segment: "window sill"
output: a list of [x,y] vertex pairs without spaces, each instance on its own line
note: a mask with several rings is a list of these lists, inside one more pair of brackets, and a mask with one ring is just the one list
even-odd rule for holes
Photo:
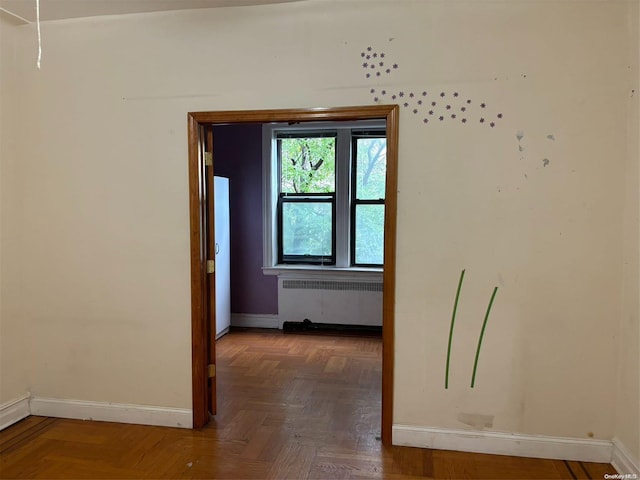
[[315,279],[319,278],[345,280],[352,279],[362,281],[382,281],[383,273],[383,268],[347,267],[316,266],[279,265],[272,267],[262,267],[263,275],[276,275],[283,278],[298,279],[311,278]]

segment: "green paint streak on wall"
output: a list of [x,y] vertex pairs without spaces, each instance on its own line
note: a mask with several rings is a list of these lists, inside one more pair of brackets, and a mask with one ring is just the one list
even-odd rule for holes
[[448,389],[449,379],[449,373],[450,359],[452,340],[455,320],[459,299],[462,284],[464,278],[465,270],[464,268],[461,272],[458,284],[454,305],[451,322],[448,343],[447,356],[446,360],[445,383],[445,389]]
[[471,383],[471,388],[474,388],[478,362],[480,352],[485,330],[489,315],[497,292],[498,288],[499,287],[495,286],[487,310],[485,315],[484,320],[478,342],[475,358],[472,376]]

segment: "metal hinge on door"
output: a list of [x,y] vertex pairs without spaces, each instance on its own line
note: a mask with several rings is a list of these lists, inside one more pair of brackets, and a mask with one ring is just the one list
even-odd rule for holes
[[214,273],[215,271],[215,261],[213,260],[207,260],[206,265],[206,269],[208,274]]
[[216,375],[216,366],[215,364],[212,364],[208,365],[208,377],[211,378],[215,377]]
[[205,152],[204,155],[204,165],[207,166],[213,166],[213,156],[212,152]]

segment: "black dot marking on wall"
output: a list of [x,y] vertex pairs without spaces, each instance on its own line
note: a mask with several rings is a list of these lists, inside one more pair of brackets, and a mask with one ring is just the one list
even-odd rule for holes
[[[472,107],[472,99],[468,97],[462,97],[461,92],[454,90],[449,91],[441,90],[436,94],[441,98],[448,97],[450,101],[440,105],[435,101],[429,102],[431,108],[427,111],[421,107],[429,105],[418,97],[427,97],[428,93],[426,89],[418,92],[412,91],[400,90],[393,93],[385,89],[369,88],[374,102],[379,103],[384,96],[390,96],[393,101],[402,100],[402,106],[411,110],[412,114],[426,113],[430,117],[436,117],[441,122],[459,119],[463,125],[470,121],[479,122],[475,125],[485,125],[494,129],[498,124],[498,120],[503,119],[503,113],[489,113],[487,104],[483,102],[478,104],[482,110],[483,116],[475,115]],[[383,72],[391,75],[393,70],[399,69],[399,64],[381,60],[387,57],[385,53],[376,51],[369,45],[364,51],[360,52],[361,66],[365,71],[365,79],[380,78]],[[423,123],[428,124],[429,117],[423,116]],[[455,112],[463,112],[465,117],[460,116]]]

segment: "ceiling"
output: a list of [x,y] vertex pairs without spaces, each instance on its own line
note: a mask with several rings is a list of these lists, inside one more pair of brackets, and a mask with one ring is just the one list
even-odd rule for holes
[[[105,15],[115,15],[190,9],[271,4],[304,1],[302,0],[40,0],[40,20],[44,21]],[[36,21],[36,0],[0,0],[0,13],[10,17],[14,22],[23,23],[28,23]]]

